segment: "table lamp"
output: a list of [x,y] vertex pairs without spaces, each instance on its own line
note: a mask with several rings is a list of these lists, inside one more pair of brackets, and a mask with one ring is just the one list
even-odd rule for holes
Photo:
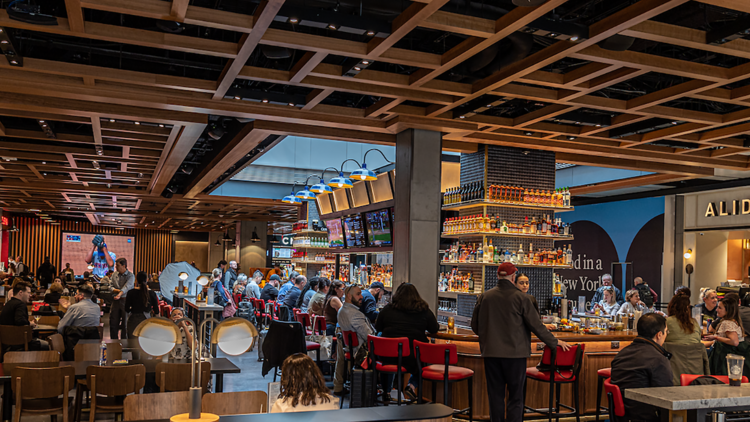
[[[205,328],[208,321],[217,324],[212,333],[210,342],[217,345],[225,353],[229,355],[240,355],[249,349],[258,333],[256,328],[246,319],[234,317],[220,322],[212,317],[204,320],[196,331],[196,324],[190,318],[182,318],[176,322],[186,321],[193,325],[194,331],[191,358],[191,380],[189,413],[179,414],[169,418],[173,422],[199,421],[204,422],[214,422],[220,419],[218,415],[201,412],[201,403],[202,397],[200,359],[202,349],[200,339],[205,338]],[[182,337],[178,325],[170,319],[162,317],[152,317],[142,322],[136,327],[134,334],[138,339],[140,347],[147,353],[154,356],[160,356],[170,352],[176,344],[182,344]]]

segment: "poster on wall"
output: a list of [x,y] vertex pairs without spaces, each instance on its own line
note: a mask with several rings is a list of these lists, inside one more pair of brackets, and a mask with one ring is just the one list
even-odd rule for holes
[[[625,261],[620,260],[614,243],[609,234],[599,224],[586,220],[580,220],[572,223],[572,230],[575,235],[575,240],[556,243],[556,247],[565,243],[572,245],[573,255],[573,268],[557,270],[566,286],[568,299],[574,299],[584,295],[588,303],[601,285],[602,275],[612,273],[615,286],[622,290],[624,285],[623,298],[626,290],[633,288],[633,278],[642,277],[654,291],[659,292],[661,288],[661,273],[664,225],[664,215],[662,214],[651,219],[639,229],[629,246]],[[618,263],[629,262],[627,266]]]
[[[62,264],[70,263],[75,274],[82,274],[86,271],[90,271],[95,278],[101,278],[110,270],[114,270],[114,261],[119,258],[125,258],[128,263],[128,268],[132,270],[134,263],[134,236],[102,235],[86,233],[62,232]],[[88,269],[90,265],[94,269]]]

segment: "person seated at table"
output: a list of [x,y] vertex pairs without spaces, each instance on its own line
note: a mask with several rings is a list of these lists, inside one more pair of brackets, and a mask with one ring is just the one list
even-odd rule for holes
[[127,292],[125,304],[125,310],[129,316],[126,323],[128,338],[133,338],[133,333],[139,324],[154,315],[159,316],[159,309],[158,298],[155,292],[149,289],[147,285],[148,276],[146,272],[141,271],[137,273],[134,288]]
[[332,396],[326,385],[321,371],[312,359],[305,354],[295,353],[285,359],[282,368],[280,384],[280,394],[271,409],[271,413],[303,412],[312,411],[339,410],[338,398]]
[[[718,305],[716,309],[717,311],[717,317],[711,321],[710,325],[707,326],[707,334],[715,334],[718,327],[721,322],[722,318],[718,314]],[[724,295],[723,298],[724,299],[730,298],[737,302],[739,307],[740,302],[740,298],[738,293],[734,292],[729,292]],[[744,323],[743,326],[744,328]]]
[[[527,295],[530,288],[529,278],[525,273],[520,273],[516,278],[515,282],[515,286],[521,291]],[[530,298],[534,307],[539,314],[539,309],[537,300],[533,295],[529,295],[529,299]],[[557,328],[555,324],[544,324],[548,330],[553,330]]]
[[302,291],[307,283],[307,277],[299,275],[294,280],[294,285],[288,292],[285,296],[283,303],[283,305],[288,308],[291,313],[296,306],[297,300],[300,296]]
[[669,332],[665,342],[675,344],[693,344],[701,342],[701,327],[691,314],[690,297],[683,295],[676,295],[670,301],[668,307],[669,316],[667,319],[667,325]]
[[192,324],[184,320],[179,321],[185,317],[184,309],[180,307],[174,307],[170,314],[170,319],[178,325],[182,339],[182,344],[176,344],[174,348],[170,352],[170,357],[173,359],[190,359],[194,340],[194,330]]
[[319,277],[312,277],[302,291],[297,301],[296,307],[299,308],[302,313],[307,313],[308,311],[309,302],[318,289]]
[[620,289],[613,285],[613,280],[611,274],[604,274],[601,278],[602,285],[597,289],[592,299],[591,303],[596,303],[600,302],[603,298],[604,290],[608,287],[614,288],[615,293],[616,302],[620,305],[624,303],[624,299],[620,290]]
[[344,283],[339,280],[334,280],[331,285],[324,301],[323,311],[323,315],[326,319],[327,335],[331,336],[335,334],[336,328],[338,321],[338,312],[343,305],[344,291]]
[[[425,332],[435,334],[440,328],[434,313],[430,309],[428,304],[420,296],[415,286],[409,283],[402,283],[393,295],[390,303],[381,310],[375,324],[375,331],[388,338],[405,337],[409,338],[410,356],[402,358],[402,365],[411,376],[404,390],[408,398],[413,400],[417,397],[415,391],[418,384],[420,374],[414,352],[413,341],[429,342]],[[385,389],[384,398],[389,401],[393,376],[388,376],[381,382]],[[383,363],[398,365],[398,358],[382,358]]]
[[19,283],[23,282],[26,283],[19,277],[14,277],[11,283],[9,288],[6,288],[6,295],[5,297],[6,303],[12,298],[14,297],[14,287]]
[[54,304],[59,304],[60,299],[64,292],[64,288],[58,278],[50,286],[48,291],[44,297],[44,302],[51,305]]
[[292,289],[294,285],[294,281],[300,274],[296,271],[292,271],[289,275],[288,280],[280,287],[277,299],[277,303],[282,304],[285,299],[288,292]]
[[250,279],[247,283],[243,294],[245,297],[250,298],[260,299],[261,297],[260,283],[262,282],[263,274],[259,271],[256,270],[253,275],[252,279]]
[[621,306],[616,301],[614,288],[611,286],[606,286],[603,291],[603,299],[599,302],[594,305],[591,312],[598,308],[605,315],[615,315]]
[[717,313],[718,297],[716,291],[708,288],[700,288],[700,297],[702,302],[694,306],[701,309],[701,314],[706,317],[710,317],[712,319],[717,319]]
[[[0,325],[15,326],[25,326],[30,325],[33,329],[37,326],[36,322],[29,320],[29,314],[27,306],[30,300],[31,292],[31,287],[27,282],[20,281],[14,283],[13,292],[13,296],[10,300],[6,301],[2,311],[0,311]],[[48,350],[49,347],[47,342],[36,339],[32,339],[28,344],[28,349],[37,351],[42,350]],[[19,347],[23,350],[23,346]]]
[[[709,358],[709,365],[712,375],[727,375],[726,356],[729,354],[735,354],[743,356],[750,354],[750,345],[744,341],[745,334],[741,319],[739,316],[739,305],[737,301],[734,297],[725,297],[719,301],[717,308],[717,315],[721,320],[716,329],[715,333],[705,336],[703,340],[714,341],[714,348]],[[746,359],[744,374],[746,375],[750,374],[750,366]]]
[[[358,349],[363,345],[367,344],[367,336],[375,333],[375,331],[366,315],[360,311],[362,296],[361,288],[356,285],[350,285],[344,291],[345,302],[342,307],[338,310],[337,319],[339,325],[342,331],[351,331],[356,332],[358,340],[359,347],[354,348],[354,356],[356,356]],[[343,341],[337,343],[337,359],[334,377],[334,394],[339,395],[345,391],[343,385],[347,364],[344,358]]]
[[[668,334],[667,321],[663,316],[655,313],[642,315],[637,324],[638,337],[616,355],[611,364],[611,382],[619,387],[624,397],[626,389],[635,388],[662,387],[673,386],[673,375],[669,360],[669,353],[662,347]],[[624,398],[625,418],[628,420],[648,422],[659,422],[660,420],[657,409],[653,406]]]
[[689,287],[685,286],[680,286],[675,289],[674,295],[676,296],[679,295],[683,295],[688,297],[689,299],[691,296],[691,291]]
[[58,324],[58,332],[62,334],[66,326],[79,327],[99,327],[101,315],[101,310],[99,306],[91,300],[94,293],[93,289],[88,284],[82,284],[78,289],[75,296],[76,304],[70,304],[66,301],[61,301],[61,306],[68,309]]
[[644,303],[640,300],[640,296],[639,291],[635,289],[630,289],[632,290],[627,291],[625,297],[625,301],[616,313],[618,314],[627,315],[639,311],[645,313],[647,309]]
[[274,300],[277,298],[279,293],[278,288],[281,279],[279,275],[274,274],[270,277],[269,281],[263,288],[261,292],[260,298],[266,302]]
[[314,315],[323,316],[323,311],[325,303],[325,299],[329,290],[331,282],[328,278],[322,277],[318,277],[318,288],[317,292],[313,295],[308,304],[308,313]]

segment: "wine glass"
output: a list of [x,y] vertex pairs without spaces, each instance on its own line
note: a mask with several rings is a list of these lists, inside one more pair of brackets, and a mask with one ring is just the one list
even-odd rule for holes
[[38,325],[40,319],[40,315],[35,315],[33,316],[35,321],[37,324]]

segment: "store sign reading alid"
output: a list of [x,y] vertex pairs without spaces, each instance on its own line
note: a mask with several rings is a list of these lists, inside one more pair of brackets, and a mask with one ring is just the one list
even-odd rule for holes
[[727,201],[720,201],[717,203],[713,202],[709,202],[705,213],[705,217],[716,217],[738,215],[745,215],[750,214],[750,199],[744,199],[740,200],[732,200],[729,208],[727,205]]

